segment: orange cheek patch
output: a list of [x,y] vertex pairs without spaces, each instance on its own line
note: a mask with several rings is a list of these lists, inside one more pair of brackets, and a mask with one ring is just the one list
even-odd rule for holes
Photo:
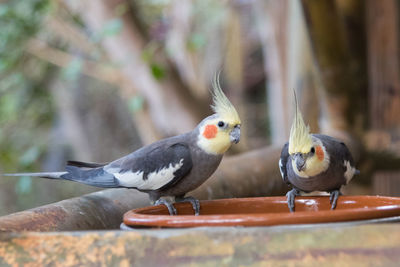
[[317,157],[321,162],[324,158],[324,152],[321,146],[317,146],[316,149],[316,153]]
[[217,132],[217,127],[214,125],[207,125],[205,128],[204,133],[203,131],[203,136],[208,139],[214,138],[216,136]]

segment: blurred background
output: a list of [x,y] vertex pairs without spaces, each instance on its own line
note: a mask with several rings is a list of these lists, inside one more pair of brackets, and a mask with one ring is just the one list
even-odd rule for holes
[[[361,172],[344,191],[348,194],[371,194],[400,195],[398,152],[400,148],[399,2],[395,0],[177,0],[114,0],[92,1],[64,0],[0,1],[0,173],[63,170],[67,159],[104,162],[120,157],[156,140],[191,130],[204,117],[211,114],[209,90],[214,73],[221,69],[221,86],[238,110],[243,122],[242,142],[229,151],[229,155],[244,154],[266,147],[281,146],[287,141],[293,112],[293,89],[297,92],[301,109],[313,132],[321,132],[341,138],[351,149]],[[91,192],[99,189],[70,182],[0,176],[0,215],[22,210]],[[259,154],[268,159],[268,152]]]

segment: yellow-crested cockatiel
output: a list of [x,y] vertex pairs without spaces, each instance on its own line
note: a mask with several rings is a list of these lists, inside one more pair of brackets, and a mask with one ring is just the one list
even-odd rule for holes
[[164,139],[143,147],[121,158],[106,164],[89,163],[74,161],[68,161],[66,171],[56,172],[26,173],[7,174],[13,176],[31,176],[55,179],[65,179],[93,186],[107,188],[115,188],[119,187],[132,188],[148,193],[151,201],[156,205],[165,204],[171,215],[177,214],[171,200],[163,197],[174,197],[174,202],[190,202],[197,216],[200,211],[200,205],[198,200],[192,197],[185,197],[185,194],[197,188],[211,176],[219,165],[224,154],[230,147],[232,143],[238,143],[240,139],[240,131],[241,121],[235,108],[224,94],[219,83],[219,76],[216,75],[213,84],[213,103],[212,108],[215,113],[201,121],[195,129],[187,133]]
[[296,109],[294,118],[290,132],[289,142],[284,145],[279,162],[279,166],[283,180],[293,189],[286,194],[289,209],[292,213],[295,208],[295,197],[299,195],[303,192],[307,193],[317,191],[324,191],[330,193],[331,209],[335,209],[340,192],[341,186],[348,184],[355,174],[360,173],[354,166],[354,161],[348,149],[344,143],[330,136],[319,134],[310,134],[309,127],[305,125],[302,115],[298,107],[297,100],[295,94],[295,103]]

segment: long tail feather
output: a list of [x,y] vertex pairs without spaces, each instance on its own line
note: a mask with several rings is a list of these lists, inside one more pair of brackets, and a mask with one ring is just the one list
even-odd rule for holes
[[67,171],[61,172],[48,172],[26,173],[20,173],[2,174],[5,176],[27,176],[44,178],[51,179],[61,179],[68,180],[97,187],[108,188],[118,187],[119,183],[117,179],[111,173],[107,173],[103,168],[96,168],[85,170],[75,166],[66,166]]
[[38,177],[52,179],[58,179],[63,175],[68,173],[66,172],[39,172],[37,173],[19,173],[3,174],[3,176],[25,176]]

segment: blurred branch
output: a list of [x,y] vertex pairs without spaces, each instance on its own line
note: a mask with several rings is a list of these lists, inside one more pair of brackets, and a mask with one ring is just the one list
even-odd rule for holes
[[[64,68],[68,67],[71,62],[75,60],[78,60],[82,62],[82,66],[80,70],[83,74],[87,75],[101,81],[109,83],[121,88],[122,95],[129,99],[130,99],[137,94],[136,90],[132,88],[130,83],[126,81],[126,77],[118,69],[95,62],[78,58],[58,49],[48,46],[47,43],[37,39],[31,39],[27,44],[25,50],[29,53],[41,59],[58,66]],[[153,125],[148,123],[150,119],[147,111],[147,107],[142,107],[141,109],[137,110],[133,113],[136,123],[141,126],[137,128],[141,140],[144,144],[148,144],[160,138],[160,137]]]
[[77,60],[82,61],[82,65],[81,72],[89,76],[104,82],[119,86],[124,82],[125,78],[118,69],[95,62],[79,58],[63,51],[55,48],[50,47],[48,44],[38,39],[31,39],[26,45],[25,50],[29,53],[43,60],[63,68],[66,68],[72,61]]
[[[193,1],[171,1],[168,11],[168,15],[170,19],[170,23],[166,37],[166,48],[169,52],[169,57],[173,63],[179,75],[194,95],[200,99],[207,99],[208,95],[208,90],[207,86],[205,69],[202,63],[205,61],[203,53],[203,45],[202,43],[206,37],[202,36],[201,33],[193,33],[194,24],[193,17],[193,12],[194,6]],[[216,62],[212,62],[211,66],[208,66],[208,70],[213,68]]]
[[91,55],[95,52],[99,52],[99,47],[92,43],[89,39],[87,35],[80,29],[66,19],[60,17],[58,13],[57,13],[50,16],[48,16],[45,22],[46,28],[53,34],[58,37],[64,41],[68,42],[73,47],[78,49],[83,52],[87,55]]

